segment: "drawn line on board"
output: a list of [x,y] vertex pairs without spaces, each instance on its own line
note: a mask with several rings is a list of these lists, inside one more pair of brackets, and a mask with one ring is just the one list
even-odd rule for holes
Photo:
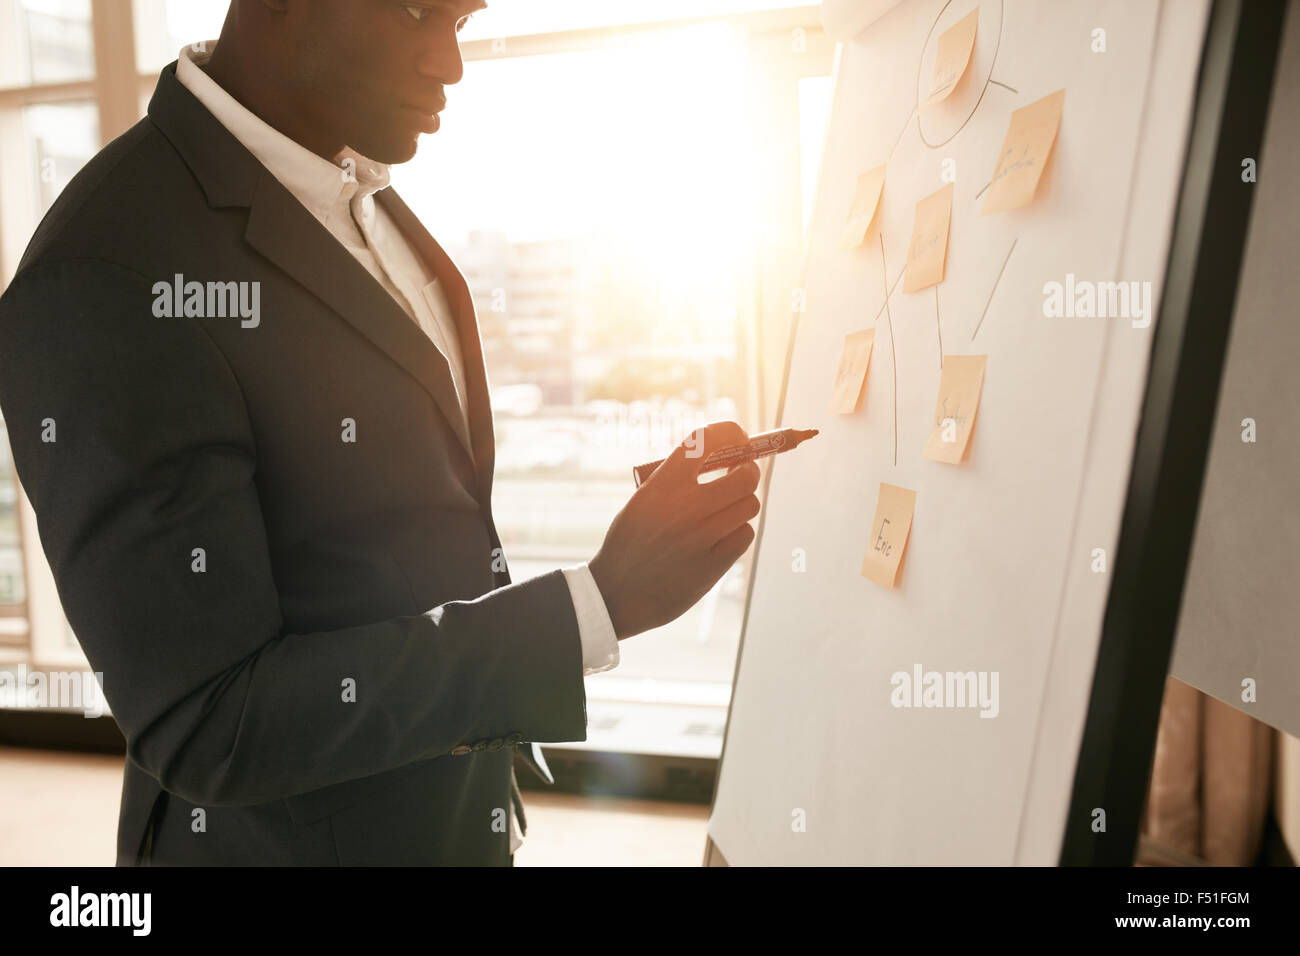
[[[892,289],[886,292],[884,307],[890,332],[893,391],[894,447],[893,451],[894,466],[897,467],[898,429],[898,419],[897,408],[898,400],[896,350],[895,338],[892,328],[892,315],[889,309],[889,300]],[[887,275],[887,271],[883,241],[883,234],[879,234],[882,263],[882,283]]]
[[[956,131],[940,142],[932,143],[927,140],[923,129],[919,107],[914,108],[917,118],[917,127],[918,135],[923,145],[931,149],[941,148],[958,135],[972,118],[982,102],[989,85],[992,81],[991,72],[996,67],[1005,20],[1005,0],[999,0],[999,27],[990,66],[990,75],[986,79],[974,106]],[[939,22],[952,0],[948,0],[940,10],[931,26],[922,49],[924,51]],[[920,88],[920,73],[923,59],[918,59],[915,87]]]
[[917,113],[918,107],[914,105],[910,113],[903,123],[888,154],[889,158],[892,159],[893,154],[902,138],[906,132],[913,116]]
[[938,301],[938,284],[934,284],[934,292],[936,323],[939,351],[939,365],[941,371],[943,367],[943,358],[942,335]]
[[896,278],[890,287],[887,297],[886,303],[882,303],[882,305],[873,319],[873,322],[877,320],[884,311],[886,306],[888,297],[892,297],[893,292],[895,291],[899,282],[903,278],[905,271],[905,267]]
[[990,78],[989,83],[995,85],[1005,88],[1014,93],[1019,94],[1018,90],[1010,86],[995,79]]
[[985,306],[978,323],[972,333],[971,340],[973,341],[987,315],[998,284],[1003,274],[1018,240],[1018,236],[1012,243],[991,289]]

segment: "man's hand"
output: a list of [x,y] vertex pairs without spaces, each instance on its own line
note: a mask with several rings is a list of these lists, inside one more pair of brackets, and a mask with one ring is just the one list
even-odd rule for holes
[[617,636],[620,640],[673,621],[697,602],[748,548],[756,533],[748,522],[760,512],[756,494],[760,471],[753,461],[733,467],[723,477],[701,483],[698,476],[704,459],[716,449],[748,443],[748,436],[735,421],[711,422],[682,443],[636,491],[611,524],[602,545],[589,566],[609,612]]

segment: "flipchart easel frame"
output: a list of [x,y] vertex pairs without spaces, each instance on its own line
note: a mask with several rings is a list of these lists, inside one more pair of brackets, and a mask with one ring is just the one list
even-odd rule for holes
[[[1061,865],[1131,865],[1138,843],[1138,828],[1150,776],[1163,691],[1177,626],[1248,230],[1254,192],[1241,189],[1241,157],[1259,156],[1267,121],[1286,7],[1284,0],[1213,0],[1207,25],[1164,282],[1095,669],[1059,861]],[[775,427],[781,427],[800,315],[791,322]],[[755,577],[750,575],[732,690],[742,665]],[[706,837],[703,866],[730,865],[710,836]],[[1104,834],[1092,832],[1092,808],[1107,807],[1109,826]],[[719,779],[731,728],[729,709],[719,764]],[[759,521],[754,563],[763,538],[766,511]],[[764,500],[773,470],[764,473]],[[709,811],[716,806],[717,777]]]

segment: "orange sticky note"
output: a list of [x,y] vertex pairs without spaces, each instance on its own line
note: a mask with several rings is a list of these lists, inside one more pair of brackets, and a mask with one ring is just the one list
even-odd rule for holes
[[994,175],[981,211],[982,216],[1024,206],[1032,200],[1058,133],[1066,90],[1062,89],[1013,112],[1008,130],[1001,149]]
[[881,483],[868,551],[860,573],[884,588],[894,588],[909,536],[914,510],[916,492],[886,483]]
[[857,182],[853,202],[848,214],[841,239],[841,248],[854,248],[862,243],[874,217],[882,190],[886,167],[882,165],[859,175]]
[[978,6],[956,24],[944,32],[939,38],[933,76],[928,96],[920,108],[924,109],[947,98],[957,86],[967,70],[973,49],[979,18]]
[[831,412],[837,414],[850,414],[856,411],[860,405],[874,341],[874,328],[851,333],[845,336],[834,384]]
[[945,355],[943,361],[940,386],[931,432],[923,453],[926,458],[952,464],[960,464],[966,452],[978,409],[986,365],[986,355]]
[[906,273],[903,291],[907,293],[920,290],[941,282],[944,277],[953,190],[953,184],[949,184],[918,202],[915,211],[914,225],[907,256]]

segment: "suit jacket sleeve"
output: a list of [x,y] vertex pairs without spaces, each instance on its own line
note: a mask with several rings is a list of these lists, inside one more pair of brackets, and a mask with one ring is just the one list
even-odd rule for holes
[[[285,633],[254,476],[255,443],[239,384],[200,320],[152,316],[152,279],[97,259],[38,263],[22,273],[0,303],[0,396],[19,474],[37,514],[40,533],[66,613],[126,738],[130,757],[169,790],[198,805],[240,805],[266,802],[442,755],[465,742],[517,733],[529,741],[584,740],[586,721],[579,631],[566,580],[559,571],[416,615],[320,633]],[[205,551],[206,571],[191,569],[197,547]],[[355,702],[346,702],[343,687],[355,681]]]

